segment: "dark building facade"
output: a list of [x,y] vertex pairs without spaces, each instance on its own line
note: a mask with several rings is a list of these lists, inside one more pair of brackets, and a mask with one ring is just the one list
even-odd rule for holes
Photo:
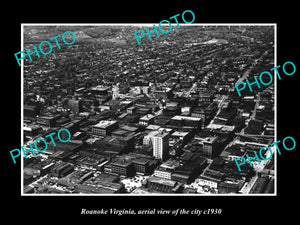
[[122,175],[127,177],[134,176],[135,174],[135,169],[133,163],[130,161],[125,160],[121,159],[111,163],[111,172],[115,174]]

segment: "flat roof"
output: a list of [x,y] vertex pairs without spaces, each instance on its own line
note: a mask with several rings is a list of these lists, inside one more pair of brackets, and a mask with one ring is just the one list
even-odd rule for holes
[[133,132],[138,130],[138,128],[133,126],[123,125],[119,127],[121,128],[120,129],[129,131]]
[[176,131],[171,135],[174,136],[178,136],[183,137],[187,135],[188,133],[189,135],[189,132],[177,131]]
[[114,165],[124,167],[125,165],[125,167],[129,166],[132,162],[132,160],[121,159],[117,159],[116,161],[111,163],[111,165]]
[[177,115],[175,116],[171,119],[176,120],[188,120],[199,121],[202,119],[200,118],[185,116],[181,116]]
[[151,114],[148,114],[140,118],[140,120],[149,120],[154,118],[155,116]]
[[114,131],[113,130],[112,134],[119,135],[123,135],[129,132],[129,131],[121,129],[118,129]]
[[218,138],[218,136],[211,136],[203,138],[203,142],[210,143],[214,143]]
[[209,124],[206,128],[211,129],[220,129],[224,131],[233,131],[235,127],[236,126],[223,125],[217,124],[211,123],[213,124]]
[[151,176],[148,178],[148,182],[158,183],[161,184],[166,185],[171,187],[175,187],[175,186],[177,182],[175,181],[165,179],[153,176]]
[[93,127],[101,128],[105,128],[113,124],[117,123],[117,121],[113,120],[102,120],[97,124],[93,125]]
[[144,158],[136,158],[131,161],[138,164],[143,164],[144,165],[150,162],[150,159]]
[[150,125],[146,127],[146,129],[153,130],[159,130],[157,129],[161,128],[161,126],[150,124]]
[[177,160],[169,159],[169,160],[160,165],[159,167],[162,168],[174,169],[180,165],[180,162]]
[[155,136],[154,134],[154,139],[155,137],[159,137],[163,138],[169,135],[169,132],[159,131],[158,132]]
[[156,130],[152,130],[146,135],[143,136],[146,137],[153,137],[155,136],[160,132]]
[[109,87],[99,86],[99,85],[95,87],[91,87],[90,90],[94,90],[103,91],[109,90]]
[[130,100],[125,100],[120,102],[122,104],[129,104],[133,102]]

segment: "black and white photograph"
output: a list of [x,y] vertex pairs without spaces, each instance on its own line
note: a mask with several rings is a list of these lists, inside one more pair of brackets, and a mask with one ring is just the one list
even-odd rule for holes
[[3,123],[2,142],[2,177],[3,221],[15,222],[16,218],[20,218],[22,223],[41,223],[46,221],[53,224],[87,223],[100,224],[107,223],[130,224],[175,222],[180,224],[227,223],[271,223],[282,218],[292,221],[297,217],[297,208],[294,203],[298,198],[297,189],[298,153],[296,144],[298,131],[297,84],[298,49],[299,45],[297,30],[297,6],[287,1],[268,5],[261,2],[199,2],[193,5],[181,2],[163,5],[152,2],[122,3],[92,2],[38,3],[27,3],[6,7],[2,15],[3,61],[1,110]]
[[[22,157],[23,195],[83,195],[87,194],[98,195],[124,194],[135,195],[237,195],[276,194],[276,173],[275,148],[259,150],[275,141],[275,84],[263,85],[270,81],[267,75],[261,77],[263,84],[255,83],[252,75],[275,68],[276,37],[274,24],[218,24],[214,25],[165,23],[158,27],[148,24],[99,24],[95,25],[67,24],[23,24],[23,53],[19,57],[26,55],[23,62],[23,127],[22,141],[26,156]],[[235,88],[236,83],[246,84],[246,78],[250,84],[245,90]],[[134,32],[145,34],[143,39],[134,38]],[[260,153],[263,159],[255,158],[255,151]],[[239,157],[246,162],[235,161]]]

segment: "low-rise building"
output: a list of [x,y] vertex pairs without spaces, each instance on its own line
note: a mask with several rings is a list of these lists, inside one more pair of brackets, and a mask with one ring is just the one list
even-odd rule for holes
[[60,163],[51,168],[50,174],[55,177],[56,177],[60,178],[65,176],[69,174],[74,171],[74,166],[70,165],[72,164],[61,162],[63,163]]
[[154,120],[155,116],[151,114],[148,114],[144,116],[139,119],[139,124],[146,126],[147,126],[154,122]]
[[164,193],[174,193],[179,192],[180,188],[180,185],[175,181],[170,180],[157,177],[153,176],[150,176],[147,180],[147,186],[150,190],[151,189]]
[[128,177],[136,175],[135,174],[135,169],[132,161],[131,160],[127,160],[123,158],[124,159],[118,159],[115,161],[111,163],[111,171],[112,173]]
[[93,126],[92,127],[92,132],[94,135],[103,136],[111,135],[112,131],[116,130],[119,126],[118,122],[113,120],[102,120],[97,124]]

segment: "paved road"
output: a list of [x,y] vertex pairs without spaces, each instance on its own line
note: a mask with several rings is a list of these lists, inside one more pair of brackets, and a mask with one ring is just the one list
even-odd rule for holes
[[256,115],[256,111],[260,101],[260,94],[259,93],[255,96],[257,96],[257,99],[255,101],[256,103],[253,111],[251,117],[250,115],[250,119],[254,119]]
[[188,91],[182,95],[185,97],[189,97],[190,93],[196,89],[197,87],[197,83],[195,82],[189,90],[190,91]]
[[250,183],[246,183],[241,190],[242,193],[244,194],[248,194],[254,185],[256,181],[258,178],[258,176],[256,175],[253,177],[252,177],[250,181],[248,182]]
[[221,100],[219,104],[218,105],[218,110],[214,118],[214,119],[211,120],[208,126],[212,124],[213,123],[215,118],[221,111],[223,107],[222,108],[223,102],[229,97],[225,95],[224,95]]
[[241,78],[240,77],[236,83],[241,82],[247,78],[250,72],[253,68],[253,67],[257,65],[258,61],[262,59],[264,56],[268,54],[269,50],[266,51],[262,54],[260,58],[254,60],[254,61],[248,69],[249,70],[246,70]]

